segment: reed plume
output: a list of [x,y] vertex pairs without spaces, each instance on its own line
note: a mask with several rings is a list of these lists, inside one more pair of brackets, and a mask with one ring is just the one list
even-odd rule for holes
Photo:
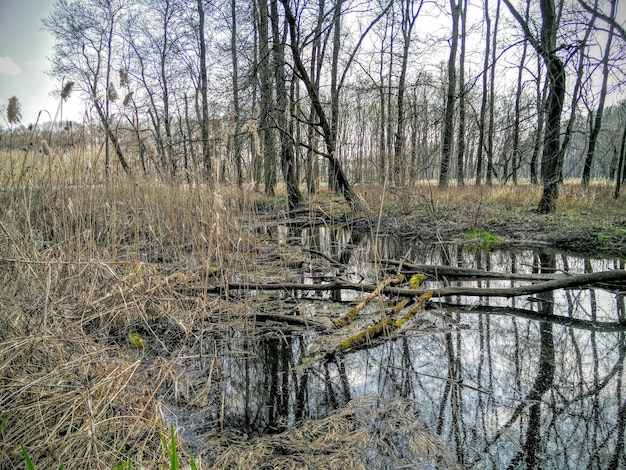
[[61,97],[63,101],[67,101],[67,100],[70,96],[75,83],[76,82],[70,81],[68,81],[63,87],[61,93]]
[[41,149],[44,155],[50,157],[52,153],[48,143],[45,139],[41,141]]
[[16,96],[13,96],[9,99],[7,111],[8,122],[11,124],[16,124],[20,122],[22,117],[21,112],[21,104]]
[[113,102],[117,100],[118,96],[117,92],[113,83],[109,83],[107,94],[109,101]]
[[129,79],[128,72],[121,68],[119,69],[120,85],[122,88],[127,87],[129,84]]
[[129,91],[131,92],[127,93],[123,101],[123,105],[126,106],[128,106],[131,100],[134,93],[133,91]]

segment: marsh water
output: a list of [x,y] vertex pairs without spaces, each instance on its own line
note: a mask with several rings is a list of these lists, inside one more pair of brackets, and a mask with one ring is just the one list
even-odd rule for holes
[[[422,425],[442,437],[456,460],[466,468],[573,468],[624,468],[624,433],[626,426],[626,388],[623,375],[626,355],[625,312],[624,294],[617,287],[558,290],[535,297],[502,298],[457,296],[431,300],[433,313],[408,325],[397,337],[376,346],[333,356],[303,368],[302,363],[318,333],[311,331],[272,329],[254,339],[231,330],[227,341],[218,341],[207,331],[203,359],[194,356],[180,361],[187,374],[215,374],[215,358],[219,357],[219,387],[212,387],[204,407],[169,406],[191,445],[201,450],[207,429],[235,429],[244,434],[276,433],[309,419],[318,419],[360,397],[401,398],[411,402]],[[581,273],[623,268],[622,261],[584,258],[537,248],[490,249],[443,243],[434,244],[374,237],[320,227],[295,231],[279,226],[270,232],[275,241],[322,253],[344,265],[332,274],[354,282],[377,283],[381,278],[381,259],[406,259],[418,264],[447,265],[492,271],[522,273],[554,272]],[[352,291],[320,292],[295,291],[288,293],[295,308],[312,318],[345,308],[363,295]],[[441,279],[427,281],[425,288],[448,284],[487,287],[511,287],[527,281],[480,279]],[[301,283],[323,282],[332,273],[307,270],[304,266]],[[555,321],[541,321],[539,316],[554,317]]]

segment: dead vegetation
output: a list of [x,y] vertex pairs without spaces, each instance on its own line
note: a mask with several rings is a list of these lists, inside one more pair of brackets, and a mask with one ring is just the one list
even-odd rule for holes
[[[0,468],[22,467],[20,444],[24,445],[38,468],[109,468],[130,457],[134,465],[152,469],[167,464],[156,430],[165,432],[172,417],[166,403],[186,403],[215,412],[216,423],[220,423],[220,385],[224,372],[218,346],[206,345],[208,331],[214,344],[231,342],[234,332],[251,340],[275,333],[281,324],[291,331],[317,329],[319,318],[307,318],[307,312],[298,311],[284,322],[285,304],[293,310],[294,296],[285,290],[270,294],[255,290],[262,283],[292,283],[298,281],[303,264],[317,271],[331,272],[338,261],[314,255],[282,241],[280,233],[269,234],[274,226],[290,221],[280,206],[268,216],[257,211],[274,205],[277,201],[227,188],[209,188],[201,182],[181,186],[150,179],[99,181],[93,173],[75,171],[79,164],[73,160],[63,162],[58,156],[44,164],[31,160],[3,168],[0,197],[0,414]],[[226,431],[213,444],[212,454],[196,458],[199,468],[303,468],[371,468],[381,465],[414,465],[436,461],[441,468],[455,467],[440,439],[424,428],[408,403],[398,400],[359,399],[321,419],[303,421],[276,434],[236,439]],[[375,215],[361,214],[348,221],[348,210],[334,198],[322,196],[303,216],[304,224],[363,221],[369,231],[381,226]],[[397,197],[392,203],[429,209],[430,214],[444,214],[473,192],[466,188],[456,197],[421,188],[415,188],[411,201]],[[514,191],[490,195],[482,188],[474,213],[491,198],[492,203],[518,207]],[[201,371],[180,370],[191,352],[201,355],[210,352]],[[180,438],[181,461],[189,456],[189,449]],[[346,306],[333,314],[339,320],[350,308]],[[370,200],[372,210],[380,201]]]

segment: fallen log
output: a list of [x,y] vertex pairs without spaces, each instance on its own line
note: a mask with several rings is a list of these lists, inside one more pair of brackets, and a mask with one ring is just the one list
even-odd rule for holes
[[535,281],[556,279],[567,274],[535,273],[530,274],[524,273],[514,273],[487,271],[469,268],[439,265],[433,265],[415,264],[404,261],[389,259],[384,259],[379,262],[383,264],[402,267],[402,272],[406,274],[414,272],[419,272],[429,274],[433,276],[444,276],[460,278],[467,277],[471,278],[524,280]]
[[[410,297],[432,291],[434,297],[456,296],[497,297],[509,298],[527,295],[533,295],[558,289],[577,288],[589,286],[606,287],[601,284],[610,283],[626,283],[626,270],[613,270],[593,273],[564,275],[559,275],[556,279],[508,288],[481,288],[462,286],[434,287],[423,288],[417,291],[409,288],[387,286],[382,289],[383,293]],[[213,286],[194,286],[184,285],[178,286],[177,290],[190,294],[213,293],[222,293],[226,291],[245,290],[270,291],[323,291],[343,289],[361,292],[371,292],[376,290],[378,286],[373,284],[356,283],[338,279],[330,282],[318,284],[292,283],[283,283],[227,282],[223,280],[221,284]]]

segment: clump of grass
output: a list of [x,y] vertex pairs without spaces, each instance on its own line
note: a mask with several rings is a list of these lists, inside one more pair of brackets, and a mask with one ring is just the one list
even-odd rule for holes
[[497,235],[487,231],[482,231],[475,229],[465,234],[464,238],[471,242],[477,243],[483,248],[488,250],[496,247],[500,245],[502,241],[501,237]]
[[[173,285],[195,282],[204,286],[218,284],[235,276],[244,281],[249,271],[250,253],[254,245],[244,225],[254,214],[236,192],[198,185],[168,185],[153,177],[130,179],[112,174],[108,184],[100,184],[99,175],[85,171],[86,155],[75,149],[63,160],[56,150],[44,166],[33,152],[24,153],[13,167],[16,173],[0,177],[0,385],[3,389],[0,405],[6,423],[0,433],[0,468],[23,466],[26,456],[39,468],[57,468],[62,461],[66,468],[108,469],[120,464],[120,455],[129,455],[136,467],[157,468],[162,461],[160,439],[156,430],[167,428],[160,399],[177,399],[177,372],[180,351],[202,333],[199,319],[210,317],[213,308],[202,294],[191,297],[174,290]],[[189,462],[189,453],[182,442],[175,442],[179,462]],[[197,393],[207,393],[206,385]]]

